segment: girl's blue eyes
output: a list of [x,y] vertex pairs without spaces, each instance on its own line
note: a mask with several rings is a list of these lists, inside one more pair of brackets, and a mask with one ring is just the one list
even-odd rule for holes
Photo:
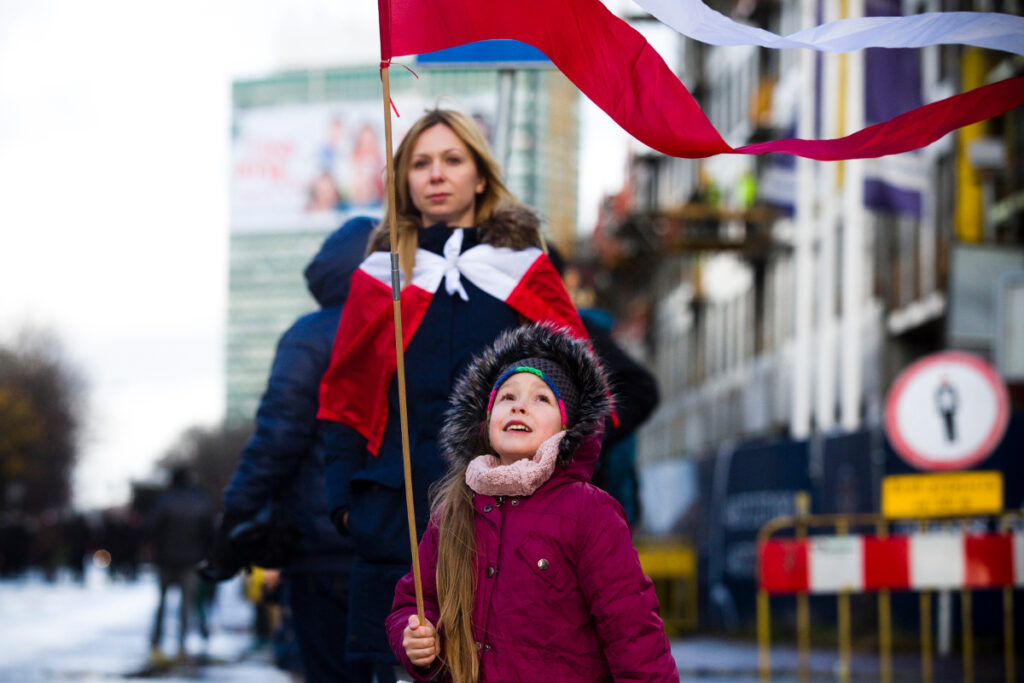
[[[552,403],[552,398],[545,394],[538,394],[535,398],[535,400],[539,400],[548,403]],[[510,400],[516,400],[516,395],[508,393],[499,396],[499,401]]]

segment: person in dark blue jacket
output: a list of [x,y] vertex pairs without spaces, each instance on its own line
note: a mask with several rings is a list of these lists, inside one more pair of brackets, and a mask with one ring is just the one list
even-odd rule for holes
[[[158,494],[148,515],[147,527],[152,545],[153,559],[158,571],[160,592],[151,635],[151,656],[155,663],[164,660],[161,649],[166,596],[171,586],[179,589],[178,654],[183,660],[186,655],[186,636],[198,589],[197,578],[192,570],[193,565],[208,552],[214,529],[214,508],[211,500],[194,482],[192,473],[187,466],[177,465],[171,471],[170,486]],[[199,628],[204,640],[208,635],[205,623],[200,613]]]
[[[577,336],[585,337],[582,324],[555,269],[545,255],[537,217],[513,197],[501,182],[501,173],[474,121],[463,114],[435,109],[413,124],[395,153],[398,248],[404,283],[402,301],[409,436],[417,534],[421,536],[429,519],[428,489],[447,471],[437,443],[453,383],[474,356],[489,346],[498,334],[529,320],[550,320],[566,326]],[[386,220],[371,239],[371,252],[352,281],[352,292],[340,324],[330,368],[322,381],[320,415],[325,421],[328,499],[334,523],[352,539],[354,554],[347,652],[349,661],[373,661],[379,681],[392,680],[394,659],[384,628],[398,580],[410,570],[411,550],[405,503],[402,452],[390,286],[388,275],[389,224]]]
[[285,516],[299,532],[295,547],[282,572],[307,682],[370,681],[371,674],[343,662],[352,543],[336,531],[328,515],[324,478],[324,436],[317,420],[319,383],[330,359],[332,346],[341,313],[349,291],[349,279],[365,254],[367,239],[376,222],[362,217],[350,220],[328,237],[304,272],[309,290],[322,308],[299,318],[280,338],[267,385],[256,415],[256,430],[242,452],[238,466],[223,495],[224,511],[213,560],[222,579],[234,574],[240,567],[240,559],[232,556],[228,536],[237,525],[252,518],[272,501],[279,501]]

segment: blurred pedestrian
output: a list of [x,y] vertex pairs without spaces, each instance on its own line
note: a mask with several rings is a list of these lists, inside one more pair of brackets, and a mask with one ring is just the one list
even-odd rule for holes
[[[446,470],[436,441],[453,382],[475,353],[487,347],[500,332],[520,325],[523,320],[557,320],[584,337],[583,327],[554,268],[543,252],[538,217],[514,198],[501,181],[501,171],[477,125],[467,115],[447,110],[430,110],[411,126],[395,153],[398,249],[403,281],[402,301],[409,436],[417,533],[422,534],[428,519],[428,489]],[[387,640],[384,625],[398,579],[408,571],[411,556],[407,518],[395,358],[389,250],[390,225],[387,217],[371,239],[371,252],[353,279],[353,290],[341,319],[330,368],[322,381],[320,416],[327,421],[327,486],[332,520],[352,539],[354,554],[347,654],[349,661],[373,661],[379,681],[393,680],[395,659]]]
[[109,577],[113,579],[124,579],[128,581],[135,581],[138,575],[139,564],[141,560],[143,540],[143,518],[132,506],[104,513],[100,545],[110,553]]
[[622,349],[611,335],[614,319],[610,313],[596,308],[580,309],[580,315],[593,343],[593,347],[609,380],[609,386],[616,403],[617,422],[608,421],[599,462],[591,483],[611,494],[623,507],[632,528],[636,528],[642,518],[642,508],[639,493],[639,479],[636,464],[636,431],[652,414],[659,402],[659,389],[654,375]]
[[217,587],[217,583],[200,576],[198,582],[195,597],[195,609],[198,628],[203,637],[207,638],[209,634],[209,625],[210,615],[216,601]]
[[49,507],[38,516],[34,550],[36,564],[43,570],[45,580],[51,583],[56,582],[60,561],[62,535],[61,531],[59,511]]
[[[600,457],[591,482],[611,495],[622,505],[633,530],[640,523],[642,512],[636,463],[636,432],[655,410],[660,399],[657,381],[653,374],[637,361],[616,342],[612,335],[615,319],[611,313],[593,306],[592,298],[585,308],[581,302],[579,312],[596,354],[606,375],[616,405],[616,420],[607,419]],[[566,282],[571,295],[575,297],[576,289],[570,282],[580,283],[579,271],[573,266],[566,264],[557,249],[552,246],[549,250],[549,257]]]
[[0,577],[9,578],[19,576],[29,568],[31,563],[31,552],[34,541],[31,526],[24,515],[16,511],[0,511]]
[[81,584],[85,583],[85,575],[86,559],[94,543],[92,531],[87,519],[83,514],[68,510],[62,515],[61,526],[62,543],[64,554],[64,563],[71,572],[74,580]]
[[533,325],[506,333],[474,361],[455,387],[440,440],[450,471],[438,489],[434,513],[419,549],[426,623],[419,622],[413,576],[407,575],[399,582],[387,624],[391,645],[415,680],[490,681],[679,681],[678,673],[659,614],[654,585],[642,571],[622,509],[611,496],[588,483],[598,457],[609,401],[606,381],[588,345],[545,325]]
[[[163,660],[161,648],[166,598],[170,588],[175,587],[180,593],[177,641],[179,660],[187,656],[185,643],[190,619],[189,614],[195,605],[198,577],[194,571],[194,565],[209,552],[212,543],[214,514],[213,504],[203,490],[193,483],[190,470],[185,466],[177,466],[172,470],[170,486],[157,496],[149,515],[147,527],[159,580],[159,601],[151,634],[151,655],[154,660]],[[204,639],[209,636],[207,632],[200,632]]]
[[374,221],[361,217],[350,220],[329,236],[304,272],[309,290],[322,309],[299,318],[280,338],[267,385],[256,415],[256,430],[242,452],[236,470],[223,495],[224,512],[212,561],[214,578],[225,579],[235,574],[246,561],[232,548],[231,533],[272,504],[277,506],[299,535],[282,570],[283,589],[308,682],[370,681],[370,670],[344,664],[351,556],[351,541],[337,533],[328,516],[324,477],[324,437],[317,419],[319,382],[328,365],[338,322],[349,291],[349,279],[363,257]]
[[244,574],[243,587],[246,600],[254,606],[252,628],[255,640],[252,647],[257,650],[270,643],[271,638],[281,622],[281,574],[279,569],[266,569],[259,567],[253,567]]

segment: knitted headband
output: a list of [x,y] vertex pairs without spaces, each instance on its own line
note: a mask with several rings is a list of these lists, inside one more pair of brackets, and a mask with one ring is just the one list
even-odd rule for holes
[[522,372],[527,372],[535,375],[544,381],[553,392],[558,403],[563,427],[570,427],[575,419],[578,408],[579,397],[577,388],[563,368],[555,362],[544,358],[533,357],[522,359],[511,364],[500,374],[492,389],[488,401],[487,410],[488,422],[492,410],[496,394],[501,385],[512,375]]

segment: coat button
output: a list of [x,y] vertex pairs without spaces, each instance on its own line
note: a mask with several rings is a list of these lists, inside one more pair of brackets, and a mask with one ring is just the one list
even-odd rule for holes
[[512,499],[510,504],[513,506],[517,506],[519,502],[518,499]]
[[481,650],[482,646],[482,645],[479,641],[475,641],[475,646],[478,651]]
[[539,569],[543,571],[548,569],[549,565],[549,561],[543,558],[537,561],[537,565]]
[[488,505],[484,507],[483,510],[485,513],[489,512],[493,509],[491,505]]
[[492,648],[490,644],[486,644],[484,647],[485,652],[486,651],[490,651]]
[[488,579],[489,578],[493,577],[496,572],[496,571],[495,567],[491,566],[489,566],[486,571],[486,575]]

